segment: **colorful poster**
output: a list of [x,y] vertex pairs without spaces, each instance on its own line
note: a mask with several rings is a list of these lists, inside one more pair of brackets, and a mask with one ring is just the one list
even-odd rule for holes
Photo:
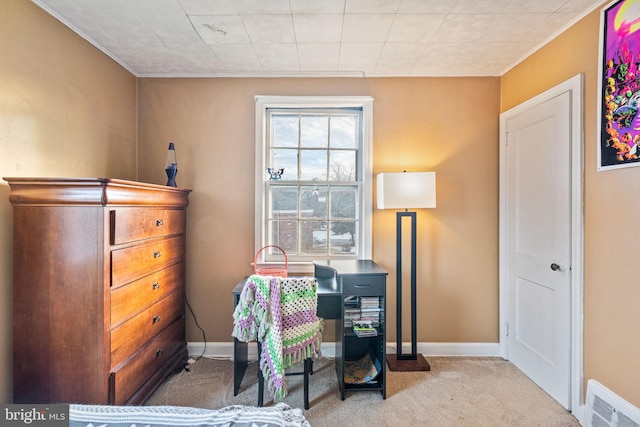
[[602,21],[601,69],[600,94],[600,129],[598,159],[598,170],[640,165],[640,116],[638,112],[640,105],[640,27],[640,0],[621,0],[613,3],[603,10]]

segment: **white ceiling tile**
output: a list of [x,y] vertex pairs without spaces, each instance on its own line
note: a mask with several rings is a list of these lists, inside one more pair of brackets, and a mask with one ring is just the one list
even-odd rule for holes
[[216,16],[191,16],[190,19],[195,29],[203,41],[209,45],[224,44],[241,44],[250,42],[249,37],[245,29],[244,23],[238,15],[218,15]]
[[242,15],[242,19],[250,39],[252,43],[295,43],[295,34],[291,15]]
[[132,14],[101,14],[91,14],[92,20],[96,26],[100,28],[102,32],[110,35],[116,40],[120,42],[147,42],[152,43],[159,40],[143,20],[136,15]]
[[505,59],[516,57],[523,55],[527,52],[528,43],[520,42],[507,42],[503,43],[492,43],[484,45],[481,53],[475,51],[467,56],[475,61],[484,62],[485,57],[487,62],[492,62],[505,61]]
[[38,1],[52,10],[56,11],[58,14],[63,15],[70,13],[78,13],[82,11],[79,8],[75,3],[71,3],[66,0],[40,0]]
[[410,71],[413,68],[407,66],[406,64],[392,64],[386,63],[384,64],[380,64],[376,65],[375,70],[375,75],[386,76],[405,76],[409,75]]
[[457,14],[482,14],[493,13],[497,14],[526,13],[550,13],[556,11],[562,2],[555,0],[465,0],[457,0],[451,12]]
[[[123,10],[126,10],[127,0],[68,0],[67,3],[72,5],[78,11],[84,13],[101,13],[103,14],[111,12],[117,13]],[[52,2],[45,0],[40,0],[44,3],[52,5]]]
[[255,50],[259,60],[264,67],[273,67],[280,64],[295,65],[296,71],[299,70],[298,62],[298,54],[296,44],[292,43],[286,44],[254,44]]
[[450,15],[446,17],[443,23],[436,33],[433,38],[433,42],[472,42],[484,37],[486,32],[490,31],[498,15],[488,14],[482,15]]
[[542,40],[539,36],[534,39],[532,34],[533,30],[545,21],[551,14],[507,14],[499,16],[492,27],[493,31],[482,39],[487,41],[506,42],[528,41],[536,44]]
[[133,13],[140,15],[151,15],[166,14],[170,15],[181,14],[185,14],[184,10],[176,0],[138,0],[134,1],[125,2],[126,9]]
[[101,45],[109,43],[113,44],[117,42],[113,34],[111,34],[105,31],[98,25],[94,21],[91,16],[84,14],[68,13],[64,15],[64,19],[68,20],[74,24],[74,29],[82,34],[87,36],[91,40]]
[[259,68],[261,65],[253,46],[249,44],[239,44],[235,45],[218,45],[210,46],[210,48],[217,58],[224,63],[226,69],[236,69]]
[[602,4],[602,0],[569,0],[563,5],[558,10],[558,12],[582,12],[593,9],[596,6]]
[[314,62],[306,63],[300,62],[300,72],[307,72],[307,74],[324,75],[334,75],[338,70],[337,61],[325,64],[321,63],[312,63]]
[[215,68],[222,68],[223,64],[216,58],[206,45],[202,43],[198,45],[192,44],[186,50],[183,45],[169,45],[162,43],[129,43],[119,56],[121,59],[134,64],[133,68],[145,74],[148,74],[157,71],[158,66],[162,65],[165,72],[172,72],[191,73],[195,68],[202,72],[204,68],[214,69]]
[[293,15],[296,41],[299,43],[323,43],[340,42],[342,34],[342,14],[307,14],[303,15]]
[[420,14],[397,14],[392,25],[387,38],[387,42],[426,42],[430,40],[444,21],[446,15]]
[[333,64],[337,67],[340,51],[340,43],[303,43],[298,45],[298,56],[301,67],[304,65],[326,65]]
[[189,15],[213,15],[234,14],[238,13],[237,4],[237,0],[178,0],[179,3],[184,11]]
[[262,67],[263,72],[267,75],[278,76],[282,75],[287,76],[296,76],[300,75],[300,69],[299,64],[293,63],[289,63],[279,62],[277,63],[273,63],[263,64]]
[[290,14],[291,12],[289,0],[236,0],[239,14]]
[[342,38],[342,42],[350,43],[359,42],[384,42],[386,39],[395,16],[394,14],[345,14],[344,19]]
[[548,14],[492,14],[470,15],[452,15],[446,17],[442,25],[433,37],[433,42],[472,42],[503,41],[516,41],[525,40],[532,31],[547,18]]
[[439,14],[446,14],[450,12],[456,1],[428,0],[402,0],[402,1],[398,9],[398,13],[416,13]]
[[442,76],[444,75],[449,76],[453,76],[453,74],[449,67],[450,66],[444,66],[440,64],[434,64],[429,63],[425,64],[417,64],[412,67],[410,72],[412,75],[421,76],[427,75],[432,76]]
[[498,75],[514,65],[579,17],[601,5],[601,0],[267,0],[31,0],[139,76],[253,76],[352,75],[356,76],[397,75]]
[[377,62],[383,47],[383,43],[342,43],[341,45],[339,63],[340,65],[359,64],[376,64]]
[[337,13],[341,14],[344,12],[345,4],[345,0],[296,0],[290,2],[291,10],[293,14],[322,14],[329,13],[327,14]]
[[383,64],[412,65],[415,63],[425,48],[426,44],[416,43],[386,43],[383,48],[378,61],[378,65]]
[[338,64],[338,72],[348,75],[359,77],[371,76],[374,75],[375,68],[375,64]]
[[440,66],[451,66],[460,62],[462,57],[472,54],[474,47],[472,43],[430,43],[422,52],[416,63],[416,66],[431,66],[435,65]]
[[527,39],[543,41],[549,37],[549,35],[554,34],[560,30],[563,29],[567,22],[569,22],[578,17],[578,14],[574,12],[568,13],[558,13],[549,15],[542,23],[532,30]]
[[396,13],[402,0],[346,0],[345,12],[348,13]]
[[147,15],[144,20],[151,30],[165,43],[197,43],[201,40],[192,23],[186,15],[182,14],[163,14],[159,15]]

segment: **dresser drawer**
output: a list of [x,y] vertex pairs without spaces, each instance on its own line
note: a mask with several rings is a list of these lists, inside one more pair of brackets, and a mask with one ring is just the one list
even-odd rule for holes
[[184,286],[184,263],[180,262],[129,284],[112,289],[111,294],[111,325],[114,326],[126,320],[135,314],[171,293]]
[[143,311],[111,331],[111,370],[127,358],[148,341],[165,328],[177,318],[183,315],[184,309],[183,291],[181,290],[170,295]]
[[184,317],[177,320],[145,346],[139,350],[136,354],[114,370],[111,375],[112,403],[116,405],[122,405],[163,365],[185,342],[185,326]]
[[344,277],[342,285],[343,289],[343,295],[356,295],[377,296],[381,296],[385,295],[386,277],[378,275],[357,275],[359,276]]
[[183,260],[185,245],[185,240],[184,236],[180,236],[166,239],[155,239],[143,244],[112,250],[111,254],[112,268],[112,286],[116,287],[135,280],[173,264]]
[[117,208],[110,211],[111,221],[111,244],[120,244],[150,238],[180,234],[184,233],[186,221],[186,212],[182,209],[165,209],[131,208]]

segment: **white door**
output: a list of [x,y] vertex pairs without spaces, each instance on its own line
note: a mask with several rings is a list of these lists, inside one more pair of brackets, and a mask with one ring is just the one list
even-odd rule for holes
[[562,405],[569,410],[571,399],[571,243],[572,200],[571,171],[572,146],[571,92],[564,92],[532,106],[505,120],[506,142],[506,188],[503,193],[507,221],[506,236],[506,334],[508,359]]

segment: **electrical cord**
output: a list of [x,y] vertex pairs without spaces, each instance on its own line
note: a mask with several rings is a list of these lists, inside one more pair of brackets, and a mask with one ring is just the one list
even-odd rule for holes
[[205,332],[203,328],[201,327],[199,323],[196,315],[189,302],[185,291],[184,299],[187,306],[191,314],[198,329],[201,331],[203,338],[204,347],[201,354],[197,357],[196,357],[195,361],[196,361],[203,357],[206,351],[206,346],[207,344]]

